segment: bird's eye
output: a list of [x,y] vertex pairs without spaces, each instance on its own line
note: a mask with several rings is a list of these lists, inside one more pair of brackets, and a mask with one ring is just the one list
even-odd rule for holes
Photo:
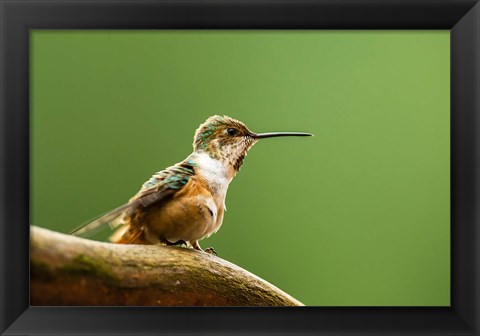
[[228,135],[233,136],[235,136],[237,134],[237,130],[233,128],[228,128],[227,131]]

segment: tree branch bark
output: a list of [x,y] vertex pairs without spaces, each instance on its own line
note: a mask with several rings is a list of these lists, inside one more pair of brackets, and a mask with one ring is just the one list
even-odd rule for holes
[[179,247],[142,245],[123,245],[99,242],[71,236],[31,226],[31,287],[30,291],[31,305],[83,305],[94,306],[98,305],[121,306],[125,305],[142,306],[300,306],[304,304],[264,280],[229,262],[206,253]]

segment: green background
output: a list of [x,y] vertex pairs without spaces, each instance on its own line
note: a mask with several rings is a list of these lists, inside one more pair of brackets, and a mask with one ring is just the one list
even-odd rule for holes
[[260,141],[250,152],[242,169],[230,186],[226,203],[228,209],[221,229],[209,239],[201,242],[203,247],[214,246],[220,256],[266,279],[308,305],[446,306],[450,304],[449,185],[449,31],[32,31],[31,36],[31,147],[32,169],[31,223],[66,233],[82,223],[127,201],[153,173],[184,159],[190,153],[194,130],[210,115],[224,114],[244,121],[252,131],[307,131],[315,134],[314,138],[277,138]]

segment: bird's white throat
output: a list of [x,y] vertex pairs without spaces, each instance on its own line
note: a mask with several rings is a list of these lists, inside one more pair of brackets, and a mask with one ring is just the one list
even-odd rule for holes
[[216,159],[211,158],[209,154],[205,153],[201,153],[196,156],[195,161],[198,166],[197,171],[201,176],[209,185],[220,197],[225,198],[229,183],[230,183],[234,176],[229,176],[229,169],[228,164]]

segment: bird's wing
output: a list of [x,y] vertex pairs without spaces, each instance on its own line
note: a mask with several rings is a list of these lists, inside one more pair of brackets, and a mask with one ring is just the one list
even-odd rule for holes
[[145,182],[140,191],[125,204],[109,212],[94,220],[82,225],[74,230],[70,234],[77,236],[90,236],[103,229],[109,224],[112,229],[123,223],[122,219],[125,215],[129,216],[135,213],[137,210],[146,208],[170,197],[184,187],[194,173],[194,163],[186,160],[153,175],[152,178]]
[[115,227],[117,222],[122,218],[126,210],[132,207],[131,206],[130,202],[110,211],[103,215],[98,218],[83,224],[72,231],[70,234],[76,236],[81,236],[85,237],[90,236],[102,230],[109,224],[113,227]]

